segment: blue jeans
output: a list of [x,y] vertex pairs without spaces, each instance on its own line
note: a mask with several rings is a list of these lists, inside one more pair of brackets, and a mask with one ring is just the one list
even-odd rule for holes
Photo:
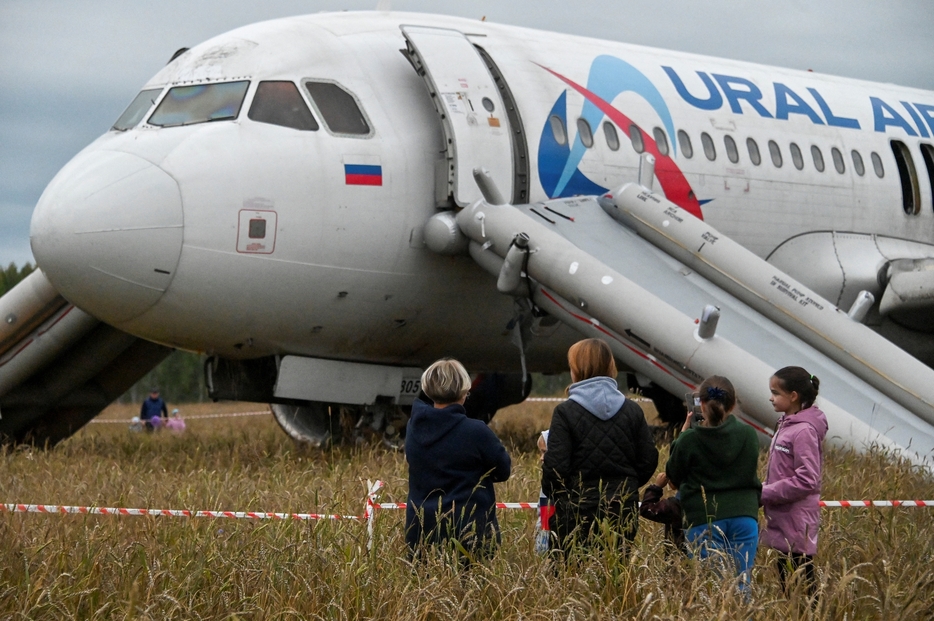
[[701,559],[706,559],[716,551],[731,554],[735,568],[736,575],[740,577],[739,590],[747,595],[751,579],[751,570],[754,563],[758,545],[758,524],[756,519],[749,517],[736,517],[723,519],[689,528],[685,534],[690,548],[696,550]]

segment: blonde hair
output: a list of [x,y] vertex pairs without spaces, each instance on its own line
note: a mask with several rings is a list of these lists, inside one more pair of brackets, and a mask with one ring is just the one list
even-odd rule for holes
[[463,365],[455,359],[445,358],[435,362],[426,369],[421,378],[421,388],[433,402],[443,404],[455,403],[466,395],[471,385],[470,377]]
[[580,341],[571,346],[568,352],[568,362],[573,377],[573,381],[578,382],[600,376],[616,378],[618,374],[612,351],[606,343],[599,339],[592,338]]

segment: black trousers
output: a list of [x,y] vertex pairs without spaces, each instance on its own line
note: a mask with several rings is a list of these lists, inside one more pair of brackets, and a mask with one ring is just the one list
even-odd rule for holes
[[607,523],[611,530],[620,533],[629,542],[634,541],[638,528],[638,506],[634,496],[623,502],[617,498],[593,507],[582,507],[567,503],[557,503],[554,514],[549,521],[551,530],[556,534],[558,548],[567,554],[572,548],[588,548],[593,546],[599,538],[599,526],[601,522]]
[[809,597],[813,597],[816,591],[817,584],[814,565],[812,556],[803,554],[791,553],[787,555],[780,557],[777,562],[777,566],[779,574],[780,584],[783,592],[787,593],[788,589],[788,582],[790,578],[798,569],[803,568],[805,581],[807,588]]

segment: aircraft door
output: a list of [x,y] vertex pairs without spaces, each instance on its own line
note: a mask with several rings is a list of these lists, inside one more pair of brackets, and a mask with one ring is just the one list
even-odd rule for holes
[[477,50],[464,34],[455,30],[416,26],[401,26],[402,31],[407,41],[407,53],[415,68],[425,81],[442,121],[446,146],[447,190],[458,206],[466,206],[483,197],[472,176],[474,167],[484,167],[489,170],[502,195],[507,198],[513,195],[514,178],[512,147],[507,112],[499,89]]

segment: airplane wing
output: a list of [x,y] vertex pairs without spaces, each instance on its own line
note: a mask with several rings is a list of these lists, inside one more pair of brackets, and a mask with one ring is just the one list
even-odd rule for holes
[[900,324],[915,330],[929,332],[934,321],[934,259],[921,258],[919,259],[903,259],[892,261],[886,271],[887,284],[880,302],[880,314],[890,316]]

